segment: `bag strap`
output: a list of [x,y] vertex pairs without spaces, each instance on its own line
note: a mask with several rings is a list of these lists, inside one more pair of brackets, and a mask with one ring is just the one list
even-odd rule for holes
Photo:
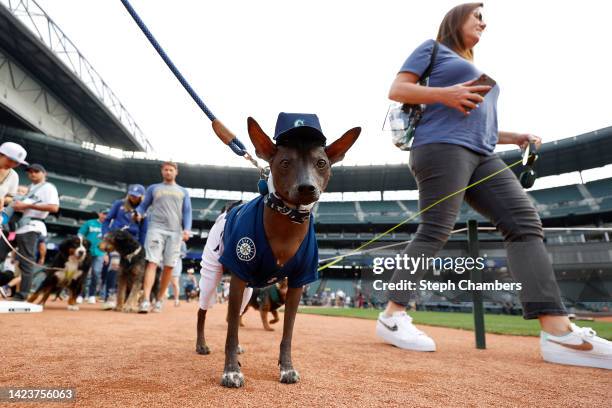
[[419,82],[420,83],[424,84],[428,79],[433,69],[438,51],[439,47],[439,43],[435,40],[434,43],[430,59],[430,62],[420,79]]
[[29,189],[29,190],[25,197],[28,198],[30,198],[35,195],[35,193],[48,183],[45,180],[45,182],[35,185],[33,188]]

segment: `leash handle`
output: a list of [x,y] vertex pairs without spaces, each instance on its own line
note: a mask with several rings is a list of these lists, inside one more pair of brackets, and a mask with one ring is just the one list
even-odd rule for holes
[[214,119],[212,122],[212,126],[213,130],[222,142],[229,146],[232,151],[239,156],[244,156],[247,154],[247,150],[244,144],[218,119]]

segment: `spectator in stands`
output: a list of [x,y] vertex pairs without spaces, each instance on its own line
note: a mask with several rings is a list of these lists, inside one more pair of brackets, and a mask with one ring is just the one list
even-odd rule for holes
[[[102,239],[102,227],[107,215],[107,210],[97,212],[97,218],[86,221],[80,228],[78,232],[79,236],[86,239],[90,242],[90,253],[92,257],[92,263],[89,275],[89,282],[87,303],[91,304],[95,304],[99,281],[101,276],[102,269],[108,258],[106,254],[98,247]],[[85,291],[85,286],[82,290]],[[76,303],[79,303],[78,298]]]
[[[405,104],[429,104],[416,131],[410,158],[410,168],[416,180],[419,191],[419,207],[424,210],[416,235],[402,254],[411,259],[434,256],[447,243],[464,199],[502,232],[506,247],[509,266],[516,280],[523,283],[521,297],[525,319],[538,319],[541,326],[541,348],[544,358],[551,362],[612,368],[612,343],[597,337],[592,330],[579,328],[571,323],[561,300],[550,259],[543,242],[542,225],[537,212],[515,175],[510,171],[503,171],[507,166],[494,151],[496,144],[540,145],[542,139],[531,134],[498,131],[496,107],[500,87],[475,84],[482,73],[473,63],[473,49],[478,42],[486,26],[482,14],[482,2],[458,5],[448,12],[441,23],[436,41],[426,40],[407,58],[392,84],[389,94],[390,99]],[[386,310],[379,315],[375,332],[385,341],[401,348],[422,351],[435,351],[434,340],[415,327],[405,310],[410,300],[410,291],[388,291],[389,300]],[[417,280],[423,276],[425,269],[410,270],[397,268],[390,283],[399,283],[406,279]],[[431,64],[428,86],[419,86],[418,82]],[[495,176],[472,188],[465,188],[495,173]],[[586,341],[594,352],[575,346]],[[436,57],[431,56],[437,48]]]
[[183,260],[187,254],[187,249],[186,244],[183,240],[181,243],[179,256],[176,261],[175,265],[172,272],[172,277],[170,283],[172,287],[175,307],[180,305],[180,279],[182,271],[182,266]]
[[2,210],[4,206],[10,204],[10,197],[16,195],[19,182],[19,177],[14,169],[21,164],[28,164],[25,160],[27,154],[24,148],[17,143],[9,142],[5,142],[0,147],[0,210]]
[[[144,242],[147,230],[147,218],[140,221],[135,220],[136,209],[141,202],[145,193],[145,187],[139,184],[133,184],[128,187],[126,198],[116,200],[111,206],[102,225],[102,237],[109,232],[122,229],[127,231],[144,246]],[[118,253],[114,252],[110,254],[108,261],[108,266],[103,284],[105,302],[103,309],[111,309],[115,307],[116,303],[116,288],[117,272],[119,267],[120,261]]]
[[[32,164],[27,169],[28,178],[32,181],[25,199],[14,201],[12,205],[15,211],[22,212],[22,216],[17,225],[15,242],[21,254],[29,260],[20,261],[20,267],[22,274],[20,290],[15,295],[16,300],[24,300],[30,292],[35,261],[35,253],[40,235],[46,236],[47,231],[44,219],[51,213],[59,212],[59,198],[56,186],[46,181],[46,170],[41,164]],[[0,260],[4,260],[10,251],[10,249],[3,240],[0,244]]]
[[[192,220],[191,201],[187,190],[176,183],[176,177],[178,173],[178,165],[173,162],[164,162],[161,166],[162,183],[155,184],[148,187],[143,202],[136,210],[138,219],[142,219],[146,213],[149,223],[145,245],[147,264],[144,283],[144,296],[145,300],[141,303],[139,311],[143,313],[148,313],[150,308],[150,297],[155,278],[155,272],[158,265],[163,266],[163,270],[158,293],[163,295],[167,288],[174,267],[180,251],[180,242],[189,240]],[[162,307],[162,296],[158,296],[153,312],[160,312]]]

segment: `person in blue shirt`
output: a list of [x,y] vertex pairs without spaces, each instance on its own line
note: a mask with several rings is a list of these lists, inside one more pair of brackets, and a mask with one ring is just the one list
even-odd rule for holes
[[[419,189],[419,207],[424,210],[416,235],[403,252],[404,258],[434,257],[448,240],[464,200],[500,230],[505,242],[510,270],[517,281],[522,283],[521,298],[524,319],[538,319],[541,326],[541,350],[545,361],[558,363],[612,368],[612,344],[571,323],[560,297],[551,262],[543,242],[542,223],[532,202],[512,171],[504,171],[506,164],[493,152],[497,144],[514,144],[520,147],[541,144],[541,139],[531,134],[499,131],[497,124],[497,104],[500,88],[494,81],[488,81],[491,85],[480,85],[475,82],[483,73],[474,63],[474,49],[487,26],[483,19],[481,3],[467,3],[455,7],[448,12],[440,25],[436,40],[427,40],[417,47],[404,62],[390,89],[389,98],[402,104],[426,104],[421,120],[416,128],[409,164]],[[388,290],[389,303],[377,320],[376,332],[384,341],[401,348],[420,351],[435,351],[435,341],[415,327],[405,311],[412,294],[407,290]],[[398,266],[390,281],[391,287],[403,287],[400,283],[410,280],[416,283],[428,268],[405,269]],[[592,350],[572,348],[589,337]],[[431,69],[426,87],[418,83],[430,65]],[[495,176],[472,188],[467,187],[494,174]]]
[[[116,200],[112,205],[102,226],[102,236],[106,235],[108,232],[123,229],[127,231],[137,240],[143,245],[146,237],[147,227],[147,218],[144,219],[139,222],[135,220],[135,209],[142,201],[145,191],[144,186],[137,184],[133,184],[128,187],[126,198]],[[106,278],[104,283],[105,289],[105,297],[107,301],[102,308],[108,310],[114,308],[115,302],[117,271],[119,264],[119,255],[115,252],[110,254]]]
[[[96,294],[98,286],[98,282],[100,278],[103,266],[107,258],[106,255],[98,246],[102,239],[102,224],[106,220],[107,210],[97,212],[97,218],[86,221],[80,228],[78,232],[79,236],[88,240],[91,245],[89,250],[92,257],[92,262],[91,271],[89,279],[88,297],[87,302],[91,304],[96,304]],[[78,298],[76,303],[80,303]]]
[[140,222],[136,222],[134,218],[136,209],[143,199],[145,192],[144,186],[137,184],[133,184],[128,187],[128,192],[125,198],[116,200],[112,205],[102,226],[102,232],[103,236],[109,232],[122,229],[127,230],[135,239],[139,241],[141,245],[144,245],[147,228],[147,222],[146,218]]

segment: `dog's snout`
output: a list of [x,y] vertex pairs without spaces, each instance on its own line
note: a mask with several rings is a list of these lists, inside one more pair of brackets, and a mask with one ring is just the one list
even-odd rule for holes
[[311,194],[315,192],[316,190],[315,186],[311,184],[302,184],[298,186],[298,192],[301,194]]

